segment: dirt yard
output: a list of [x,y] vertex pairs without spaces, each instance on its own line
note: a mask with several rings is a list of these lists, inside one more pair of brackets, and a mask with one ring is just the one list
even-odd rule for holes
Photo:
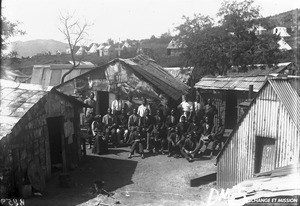
[[[205,205],[209,192],[211,187],[215,187],[214,183],[198,187],[190,187],[190,179],[199,177],[216,171],[215,160],[211,160],[204,157],[191,163],[182,158],[167,157],[166,155],[145,155],[146,159],[141,159],[138,155],[134,155],[132,159],[127,158],[129,151],[128,147],[110,149],[110,154],[106,155],[92,155],[88,149],[88,154],[83,160],[81,166],[70,172],[71,180],[71,188],[60,188],[58,182],[59,174],[54,174],[48,183],[46,190],[41,197],[36,196],[25,200],[26,205],[46,206],[51,205],[59,206],[78,205],[82,206],[89,205],[95,206],[98,205],[125,205],[129,206],[138,205],[148,206],[163,205],[185,205]],[[113,195],[111,196],[104,195],[96,192],[93,186],[95,181],[104,181],[104,189]]]

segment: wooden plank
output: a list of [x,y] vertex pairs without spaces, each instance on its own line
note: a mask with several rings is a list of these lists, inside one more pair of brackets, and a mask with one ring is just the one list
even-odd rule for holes
[[190,186],[193,187],[197,187],[201,185],[207,184],[211,182],[216,181],[217,173],[216,172],[203,176],[191,179],[190,182]]

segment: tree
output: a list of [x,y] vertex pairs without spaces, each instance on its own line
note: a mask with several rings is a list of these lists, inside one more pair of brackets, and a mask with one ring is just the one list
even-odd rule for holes
[[88,34],[87,31],[91,25],[92,24],[90,24],[86,22],[81,23],[78,19],[74,17],[74,13],[72,16],[68,12],[64,15],[61,14],[60,19],[61,25],[58,29],[65,37],[68,42],[69,47],[73,65],[71,69],[62,76],[61,83],[63,83],[66,76],[72,72],[76,67],[78,67],[83,59],[83,55],[79,56],[76,57],[75,52],[75,50],[79,44],[83,42],[87,38]]
[[11,37],[15,36],[19,34],[20,35],[24,35],[25,33],[26,32],[18,28],[18,27],[20,23],[18,22],[10,22],[6,17],[2,16],[1,17],[1,49],[2,51],[6,49],[8,44],[8,39]]
[[260,21],[259,7],[253,6],[253,0],[246,0],[242,2],[232,1],[234,2],[224,1],[218,13],[219,22],[215,23],[212,18],[200,14],[196,15],[192,19],[184,17],[185,22],[176,28],[179,32],[177,38],[186,46],[184,54],[188,64],[195,67],[194,72],[197,77],[207,74],[215,75],[217,73],[221,75],[226,75],[227,71],[233,66],[237,66],[241,70],[248,70],[250,65],[259,63],[264,64],[275,64],[280,54],[277,42],[279,40],[277,36],[272,34],[255,35],[256,26],[267,22]]

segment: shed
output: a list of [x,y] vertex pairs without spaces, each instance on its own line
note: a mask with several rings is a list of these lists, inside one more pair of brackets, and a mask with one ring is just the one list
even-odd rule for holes
[[248,109],[231,133],[225,145],[217,157],[217,162],[218,166],[217,173],[217,184],[223,188],[228,188],[246,179],[252,178],[256,174],[266,172],[285,166],[299,162],[300,142],[300,77],[280,77],[268,78],[256,96],[252,101]]
[[71,95],[79,91],[88,90],[97,91],[98,95],[95,97],[100,101],[96,107],[96,113],[98,107],[104,108],[104,115],[106,112],[106,108],[108,107],[109,103],[108,99],[109,97],[108,93],[116,94],[117,93],[126,98],[129,93],[136,97],[146,97],[150,99],[158,99],[160,95],[163,95],[170,98],[173,102],[179,100],[183,94],[188,94],[189,87],[175,78],[165,70],[152,59],[144,55],[139,55],[133,58],[125,59],[117,58],[110,62],[95,69],[68,81],[56,87],[60,91],[68,95]]
[[[61,84],[61,82],[62,76],[72,68],[72,64],[50,64],[48,65],[34,65],[32,73],[32,75],[30,83],[33,84],[38,84],[44,86],[56,86],[60,84]],[[69,74],[66,76],[65,81],[67,81],[75,77],[85,73],[95,68],[95,66],[94,65],[86,64],[82,64],[77,67]]]
[[54,172],[53,167],[58,167],[66,170],[77,165],[81,157],[79,122],[80,122],[79,114],[85,104],[71,97],[65,95],[49,87],[45,87],[38,85],[18,83],[1,79],[0,82],[1,95],[0,126],[0,177],[2,181],[0,185],[4,183],[5,189],[7,193],[15,192],[17,188],[25,184],[31,184],[35,189],[42,190],[46,179]]
[[[240,108],[240,104],[254,97],[260,89],[266,80],[268,76],[276,76],[284,74],[294,74],[296,70],[294,63],[290,62],[285,63],[280,63],[273,67],[270,67],[266,65],[254,65],[254,68],[249,68],[249,70],[245,72],[236,72],[230,71],[227,76],[220,76],[214,77],[210,76],[204,77],[194,86],[198,91],[200,95],[203,99],[213,99],[216,106],[218,110],[218,116],[225,120],[225,125],[226,129],[233,129],[237,122],[243,114],[244,110]],[[253,86],[253,90],[249,96],[249,87],[251,84]],[[234,70],[239,68],[233,68]]]

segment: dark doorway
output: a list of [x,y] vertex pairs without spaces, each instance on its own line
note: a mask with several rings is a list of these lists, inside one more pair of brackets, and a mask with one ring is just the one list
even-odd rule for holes
[[49,138],[50,152],[51,161],[51,165],[63,164],[62,163],[62,145],[63,125],[63,116],[58,116],[60,117],[55,117],[47,118],[47,122]]
[[96,106],[96,114],[101,114],[99,115],[104,116],[107,112],[107,110],[109,106],[109,92],[103,91],[97,91],[97,92],[96,96],[97,94],[96,101],[97,99]]
[[258,173],[270,171],[274,169],[275,159],[275,139],[263,137],[256,137],[255,158],[255,173]]
[[237,95],[235,92],[229,91],[228,91],[226,95],[226,102],[225,119],[225,128],[228,129],[233,129],[235,126],[237,122]]

